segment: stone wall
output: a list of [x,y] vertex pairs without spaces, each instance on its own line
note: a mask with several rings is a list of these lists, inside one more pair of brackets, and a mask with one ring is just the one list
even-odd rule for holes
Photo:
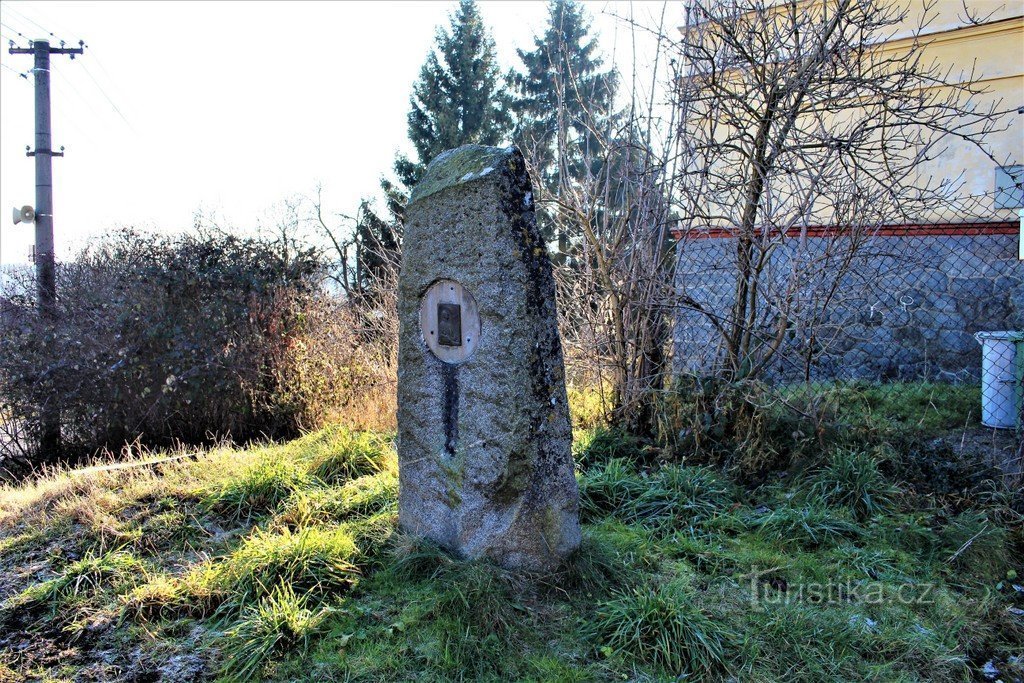
[[[1024,329],[1024,262],[1018,261],[1018,236],[1013,234],[948,235],[873,237],[862,246],[836,288],[833,299],[813,325],[792,325],[781,351],[771,364],[769,375],[782,380],[813,379],[910,379],[975,380],[980,372],[980,347],[972,335],[983,330]],[[677,316],[675,358],[678,371],[709,375],[723,358],[720,337],[708,315],[727,316],[735,296],[735,241],[727,238],[684,239],[680,244],[676,287],[702,306],[707,314],[683,305]],[[802,259],[816,261],[819,273],[794,280],[793,268],[799,242],[795,238],[783,244],[770,256],[765,283],[769,298],[778,297],[793,281],[799,282],[797,299],[805,311],[820,308],[829,284],[834,281],[847,246],[831,238],[809,238]],[[764,333],[776,329],[770,313],[759,321]],[[812,338],[817,357],[808,374],[807,358]]]

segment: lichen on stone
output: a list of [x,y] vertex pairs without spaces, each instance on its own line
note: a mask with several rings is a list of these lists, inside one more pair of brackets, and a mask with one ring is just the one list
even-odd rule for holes
[[[465,558],[487,558],[507,568],[550,572],[579,545],[578,490],[573,471],[571,435],[551,266],[535,219],[531,183],[520,151],[468,145],[445,153],[431,163],[413,194],[407,210],[399,291],[398,451],[400,476],[399,525],[408,533],[425,536]],[[483,342],[478,352],[463,364],[451,367],[432,355],[424,342],[418,313],[424,293],[438,278],[457,279],[479,301]]]
[[445,189],[478,180],[485,177],[499,168],[503,160],[514,153],[514,147],[501,148],[478,145],[466,145],[443,153],[430,162],[423,176],[414,188],[409,199],[409,205]]

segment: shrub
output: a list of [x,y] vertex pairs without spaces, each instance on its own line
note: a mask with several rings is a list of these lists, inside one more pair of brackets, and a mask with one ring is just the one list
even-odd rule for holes
[[567,387],[567,395],[572,423],[575,428],[582,429],[593,429],[602,425],[606,422],[606,412],[609,407],[608,396],[601,390],[600,385],[588,386],[574,386],[570,383]]
[[673,446],[678,456],[715,465],[727,470],[741,480],[752,482],[761,481],[768,472],[789,467],[805,448],[812,429],[803,431],[795,413],[780,406],[776,390],[763,382],[750,380],[731,382],[721,378],[684,375],[674,378],[671,388],[662,399],[662,418],[659,429],[665,442]]
[[285,652],[305,655],[313,636],[322,630],[325,618],[330,613],[325,607],[314,610],[307,608],[307,595],[297,595],[290,585],[279,584],[255,606],[247,607],[236,624],[225,632],[223,649],[224,655],[223,671],[229,680],[247,681],[256,679],[262,667],[273,655]]
[[702,679],[716,677],[725,669],[721,630],[694,604],[668,587],[653,588],[644,586],[619,595],[599,605],[591,628],[598,641],[612,653],[663,667],[674,676]]
[[9,423],[24,427],[14,441],[0,438],[0,456],[32,454],[41,431],[44,409],[59,412],[65,454],[83,453],[139,440],[145,444],[163,446],[179,442],[198,444],[226,434],[238,439],[294,436],[301,427],[315,427],[361,375],[352,353],[359,346],[358,331],[341,320],[320,287],[322,264],[314,250],[298,250],[286,243],[219,235],[158,236],[125,229],[101,239],[58,268],[59,308],[55,324],[40,320],[36,314],[32,281],[5,285],[6,312],[0,319],[0,412]]

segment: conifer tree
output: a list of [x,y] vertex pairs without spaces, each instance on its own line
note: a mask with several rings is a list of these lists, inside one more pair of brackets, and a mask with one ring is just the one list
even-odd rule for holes
[[415,160],[399,154],[393,167],[400,183],[381,180],[387,216],[379,215],[364,201],[356,228],[355,291],[372,292],[381,279],[384,266],[393,267],[397,264],[401,241],[404,207],[408,194],[422,175],[428,162],[445,150],[469,143],[496,145],[511,138],[512,128],[511,102],[506,79],[500,75],[494,42],[485,27],[474,0],[461,0],[457,9],[451,16],[449,29],[438,27],[435,48],[431,51],[422,67],[410,98],[411,109],[408,115],[408,135],[416,151]]
[[416,160],[400,155],[395,163],[395,171],[408,190],[419,180],[428,162],[444,150],[470,143],[496,145],[509,138],[512,125],[505,79],[500,75],[494,42],[485,27],[474,0],[461,0],[457,11],[452,15],[449,29],[438,28],[435,47],[428,56],[414,85],[408,121],[409,136],[416,151]]
[[349,293],[361,295],[373,294],[378,285],[383,282],[390,282],[391,276],[396,270],[399,259],[405,204],[408,195],[387,179],[381,179],[380,185],[383,193],[387,217],[383,218],[376,213],[367,200],[362,200],[357,218],[353,243],[355,247],[355,261],[349,288]]
[[532,51],[517,50],[524,69],[512,77],[517,96],[513,106],[518,118],[515,140],[537,163],[545,185],[555,192],[562,170],[571,177],[581,177],[588,169],[595,172],[594,163],[599,156],[598,141],[593,132],[605,127],[611,115],[615,86],[614,74],[603,69],[596,38],[590,35],[590,23],[580,3],[573,0],[550,0],[548,22],[544,35],[534,37],[534,47]]

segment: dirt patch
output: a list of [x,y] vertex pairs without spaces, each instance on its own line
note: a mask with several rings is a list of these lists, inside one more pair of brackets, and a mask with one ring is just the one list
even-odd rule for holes
[[938,450],[947,448],[966,459],[977,459],[1000,469],[1012,476],[1020,476],[1024,471],[1024,442],[1015,430],[997,429],[978,425],[956,430],[936,439],[929,445]]

